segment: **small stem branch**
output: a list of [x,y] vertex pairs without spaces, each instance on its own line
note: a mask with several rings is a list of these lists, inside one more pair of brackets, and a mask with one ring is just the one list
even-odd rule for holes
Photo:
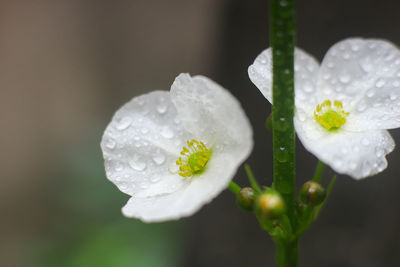
[[233,193],[236,195],[238,194],[241,189],[241,187],[239,185],[232,181],[231,180],[228,186],[228,189]]
[[261,189],[251,169],[249,165],[247,164],[245,164],[245,170],[248,177],[250,183],[253,189],[257,192],[261,192]]
[[321,180],[321,178],[326,166],[322,161],[319,161],[316,168],[313,179],[311,179],[315,182],[320,182]]

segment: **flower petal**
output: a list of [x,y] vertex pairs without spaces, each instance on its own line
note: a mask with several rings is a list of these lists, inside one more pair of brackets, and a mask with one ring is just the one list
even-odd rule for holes
[[[314,108],[318,104],[315,96],[317,79],[319,70],[319,64],[313,57],[302,50],[296,47],[295,52],[295,84],[296,106],[299,106],[308,109]],[[258,88],[267,100],[272,104],[272,63],[271,48],[268,48],[261,53],[255,60],[253,64],[248,68],[248,72],[250,79]]]
[[145,198],[140,198],[132,197],[122,209],[123,214],[128,217],[138,218],[145,222],[158,222],[177,219],[192,215],[201,208],[204,204],[208,203],[227,187],[228,183],[232,179],[236,172],[238,167],[248,155],[251,149],[244,151],[239,147],[215,151],[209,163],[205,172],[200,175],[191,177],[191,182],[182,187],[177,191],[173,193]]
[[231,144],[241,146],[247,151],[248,147],[252,148],[252,130],[248,119],[238,100],[225,89],[208,78],[201,76],[196,76],[192,77],[188,74],[180,74],[175,80],[171,88],[171,99],[175,106],[186,130],[193,135],[194,139],[199,139],[209,144]]
[[173,192],[185,185],[187,181],[178,175],[175,162],[178,158],[180,151],[188,138],[188,134],[183,127],[176,110],[170,99],[169,91],[156,91],[136,97],[121,107],[115,114],[105,131],[101,143],[105,163],[106,175],[120,190],[126,194],[145,197]]
[[395,145],[393,140],[389,133],[385,130],[368,131],[356,133],[343,130],[333,133],[327,131],[310,118],[301,121],[296,115],[294,121],[296,132],[304,147],[337,172],[342,174],[346,174],[356,179],[359,179],[376,174],[384,170],[387,166],[387,162],[385,156],[393,150]]
[[365,39],[356,38],[354,39],[347,39],[336,44],[329,49],[322,63],[318,83],[318,93],[319,103],[327,99],[342,101],[344,110],[350,112],[345,128],[350,131],[360,131],[374,129],[387,129],[400,127],[400,53],[399,49],[389,42],[383,40]]

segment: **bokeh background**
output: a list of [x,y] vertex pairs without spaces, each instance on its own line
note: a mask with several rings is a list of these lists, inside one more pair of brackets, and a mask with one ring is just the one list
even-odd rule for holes
[[[228,190],[192,217],[175,222],[156,224],[146,224],[122,217],[120,210],[128,198],[106,179],[99,145],[103,131],[117,108],[134,96],[157,89],[168,90],[174,78],[181,72],[206,75],[228,88],[240,100],[254,127],[255,149],[248,161],[264,184],[269,185],[272,180],[272,164],[271,133],[265,130],[264,121],[271,107],[247,78],[247,69],[258,53],[268,45],[268,0],[173,0],[167,1],[145,0],[122,1],[46,0],[0,0],[0,254],[1,266],[101,267],[112,266],[124,267],[229,266],[273,266],[273,245],[266,233],[260,230],[254,217],[235,208],[233,195]],[[301,266],[347,267],[397,266],[400,249],[400,178],[400,152],[397,148],[388,158],[389,167],[380,175],[357,182],[346,176],[340,176],[329,200],[319,219],[302,239]],[[297,44],[320,60],[331,45],[344,38],[352,36],[385,38],[400,46],[400,2],[371,0],[333,1],[309,0],[297,2]],[[317,160],[298,143],[297,166],[299,185],[311,176]],[[234,181],[243,185],[247,184],[244,172],[240,171]],[[400,144],[400,129],[392,132],[395,141]],[[333,173],[327,170],[325,183]]]

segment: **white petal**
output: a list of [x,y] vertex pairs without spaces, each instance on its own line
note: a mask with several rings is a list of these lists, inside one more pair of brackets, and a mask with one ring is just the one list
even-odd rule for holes
[[171,102],[169,92],[163,91],[157,91],[136,97],[124,105],[117,111],[106,129],[101,142],[101,146],[105,162],[106,174],[109,180],[116,184],[121,191],[130,195],[141,196],[149,196],[173,192],[185,185],[187,181],[178,175],[175,163],[184,144],[189,138],[178,116],[175,107]]
[[[303,107],[309,109],[316,106],[318,100],[315,95],[317,79],[318,78],[319,66],[318,62],[310,55],[297,47],[295,50],[295,84],[296,106]],[[272,102],[272,63],[271,48],[268,48],[261,53],[255,60],[253,64],[248,69],[248,73],[251,80],[258,88],[271,104]]]
[[241,163],[249,155],[250,147],[245,152],[239,147],[231,147],[224,150],[216,150],[208,164],[205,172],[200,175],[189,178],[190,182],[179,190],[174,193],[145,198],[138,198],[132,197],[123,208],[124,216],[138,218],[145,222],[158,222],[177,219],[191,215],[200,209],[204,204],[208,203],[227,187],[228,184],[235,174],[238,167]]
[[193,135],[195,139],[199,139],[210,144],[230,144],[236,146],[241,146],[247,151],[248,147],[252,147],[252,130],[248,119],[238,100],[225,89],[208,78],[201,76],[196,76],[192,77],[187,74],[180,74],[175,80],[171,88],[171,100],[174,103],[179,115],[183,122],[185,129]]
[[394,149],[394,142],[389,133],[385,130],[368,131],[356,133],[343,130],[333,133],[327,131],[320,126],[315,120],[308,118],[302,121],[296,116],[294,120],[296,132],[303,145],[320,160],[324,162],[337,172],[342,174],[346,174],[356,179],[362,178],[376,174],[384,170],[387,166],[387,162],[385,156]]
[[335,100],[339,100],[343,102],[344,110],[350,112],[345,129],[353,131],[360,131],[372,129],[386,129],[400,127],[400,51],[392,44],[384,40],[364,39],[347,39],[334,45],[327,53],[321,65],[321,70],[318,81],[318,94],[320,103],[327,99]]

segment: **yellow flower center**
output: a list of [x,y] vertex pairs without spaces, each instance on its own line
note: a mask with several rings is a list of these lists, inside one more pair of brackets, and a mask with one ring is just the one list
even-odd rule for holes
[[330,100],[325,100],[322,104],[318,104],[314,112],[314,116],[317,122],[329,131],[337,131],[341,126],[345,124],[346,118],[349,114],[349,112],[344,112],[342,102],[338,101],[334,101],[333,107]]
[[206,147],[204,143],[193,139],[193,140],[187,142],[188,148],[184,146],[180,154],[183,155],[175,162],[179,166],[179,175],[183,177],[190,177],[194,175],[200,174],[204,171],[206,166],[212,155],[212,151]]

